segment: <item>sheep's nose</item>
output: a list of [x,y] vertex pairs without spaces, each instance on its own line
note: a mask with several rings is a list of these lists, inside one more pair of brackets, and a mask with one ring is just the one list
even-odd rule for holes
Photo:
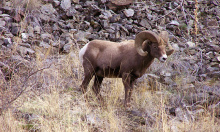
[[167,55],[165,54],[163,55],[158,59],[162,62],[165,62],[167,58]]
[[163,61],[167,61],[165,60],[168,58],[164,57],[162,59]]

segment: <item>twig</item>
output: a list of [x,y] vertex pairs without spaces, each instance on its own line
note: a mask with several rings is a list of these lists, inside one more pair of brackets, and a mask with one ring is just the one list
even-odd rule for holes
[[168,12],[168,13],[162,16],[155,20],[153,21],[157,21],[161,19],[162,18],[163,18],[173,12],[181,6],[182,6],[182,5],[184,1],[185,0],[182,0],[181,4],[172,10]]
[[52,63],[51,65],[45,68],[40,69],[34,72],[27,76],[27,77],[24,81],[22,86],[20,87],[24,88],[20,91],[20,93],[15,96],[17,97],[15,97],[6,104],[8,104],[12,103],[14,101],[20,96],[21,96],[21,94],[28,88],[24,86],[27,84],[29,78],[35,74],[40,71],[42,71],[51,67]]
[[185,10],[183,4],[185,0],[183,0],[181,4],[182,11],[184,16],[185,22],[188,26],[187,18],[186,17]]

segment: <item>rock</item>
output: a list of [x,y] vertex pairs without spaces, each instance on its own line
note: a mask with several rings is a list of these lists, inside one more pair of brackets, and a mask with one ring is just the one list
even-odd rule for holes
[[47,5],[43,5],[40,10],[41,10],[40,18],[44,21],[47,22],[51,21],[52,22],[56,22],[57,21],[57,17],[58,15],[56,11],[53,7],[52,4],[45,4]]
[[189,48],[195,47],[195,43],[194,43],[190,41],[189,41],[186,43]]
[[3,19],[0,18],[0,27],[5,27],[6,23]]
[[216,57],[217,61],[220,62],[220,55]]
[[120,6],[128,5],[132,3],[134,1],[132,0],[109,0],[114,4]]
[[30,44],[26,43],[19,43],[19,45],[27,48],[31,48]]
[[172,25],[179,26],[179,22],[172,20],[174,21],[172,21],[168,24]]
[[15,36],[18,36],[20,32],[20,28],[21,29],[19,25],[17,23],[13,23],[10,25],[12,25],[11,29],[11,33]]
[[61,5],[61,7],[64,11],[68,10],[71,6],[71,0],[62,0],[61,3],[60,7]]
[[175,82],[169,77],[165,77],[162,82],[163,83],[167,85],[175,85]]
[[178,45],[179,44],[172,44],[172,48],[173,47],[175,51],[179,51],[180,49]]
[[58,7],[60,5],[60,1],[56,0],[54,0],[53,3],[54,7]]
[[4,41],[4,45],[6,46],[12,44],[11,38],[5,38]]
[[181,121],[189,122],[191,118],[190,117],[188,113],[187,115],[187,112],[180,108],[176,108],[175,111],[176,117]]
[[126,17],[132,17],[134,14],[134,10],[132,9],[126,9],[123,11]]
[[133,121],[133,123],[136,123],[144,125],[148,123],[146,123],[147,119],[146,121],[147,118],[146,115],[145,115],[140,111],[130,110],[132,111],[126,111],[128,115],[128,119]]
[[78,43],[82,44],[86,44],[88,41],[88,39],[87,39],[91,34],[91,33],[80,31],[78,33],[74,34],[74,38],[76,39]]
[[72,3],[78,4],[79,2],[79,0],[71,0],[74,2]]
[[84,4],[85,7],[92,7],[90,6],[95,5],[95,2],[93,1],[86,1]]
[[102,14],[98,17],[100,18],[107,19],[105,20],[110,20],[111,16],[112,18],[112,13],[111,12],[106,10],[107,11],[102,12]]
[[67,43],[69,44],[65,44],[63,47],[62,52],[67,53],[69,53],[72,47],[72,43]]
[[39,46],[47,49],[51,47],[48,43],[41,41]]
[[208,26],[211,27],[217,27],[218,28],[219,27],[218,22],[217,20],[211,20],[208,22]]
[[71,7],[67,10],[66,14],[68,17],[73,16],[74,16],[78,13],[77,12],[73,6]]
[[17,49],[17,50],[21,55],[22,56],[28,55],[32,55],[36,52],[30,48],[27,48],[22,46],[18,46]]
[[42,6],[40,10],[42,11],[40,12],[46,15],[51,16],[54,14],[56,14],[56,10],[53,8],[52,4],[46,4]]
[[140,23],[140,25],[148,29],[152,29],[151,28],[150,24],[149,24],[147,19],[142,19]]
[[52,35],[47,33],[43,33],[45,34],[41,34],[41,38],[43,41],[48,43],[52,38]]
[[105,29],[109,28],[109,21],[107,20],[102,20],[101,23],[102,27]]
[[0,47],[4,44],[4,40],[0,38]]
[[215,71],[211,73],[210,74],[211,77],[215,77],[219,79],[220,79],[220,71]]
[[97,114],[90,113],[85,116],[86,117],[86,121],[95,126],[98,125],[96,126],[101,126],[102,125],[101,121],[102,122],[100,117],[97,116]]
[[220,52],[220,46],[218,45],[212,44],[208,46],[212,47],[212,50],[216,52]]
[[34,29],[34,31],[36,34],[40,34],[41,32],[41,27],[39,26],[35,26]]
[[21,33],[22,41],[25,42],[28,40],[29,35],[26,33]]

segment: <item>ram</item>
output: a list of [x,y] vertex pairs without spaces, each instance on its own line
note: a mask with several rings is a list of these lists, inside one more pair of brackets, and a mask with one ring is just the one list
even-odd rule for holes
[[[171,55],[174,51],[172,47],[169,42],[168,32],[162,31],[159,35],[151,31],[142,31],[136,35],[135,40],[131,40],[125,41],[118,43],[109,41],[101,40],[94,40],[88,43],[81,49],[79,53],[79,57],[84,69],[84,80],[82,81],[81,88],[84,94],[86,91],[89,83],[91,79],[95,76],[94,85],[93,83],[92,89],[99,99],[103,100],[100,94],[100,86],[103,80],[103,78],[108,77],[121,78],[125,89],[125,99],[124,104],[126,105],[130,102],[134,81],[145,73],[146,69],[151,65],[155,58],[159,59],[162,62],[166,62],[167,56]],[[166,46],[168,47],[166,51]]]

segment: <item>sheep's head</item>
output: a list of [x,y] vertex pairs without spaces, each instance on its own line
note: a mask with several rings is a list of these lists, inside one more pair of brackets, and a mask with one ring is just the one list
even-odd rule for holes
[[[153,57],[157,58],[162,62],[163,62],[167,59],[167,55],[171,55],[174,51],[172,47],[169,43],[169,41],[168,32],[164,31],[163,31],[158,35],[155,33],[151,31],[143,31],[139,33],[138,33],[135,39],[135,44],[137,52],[142,56],[146,56],[148,53],[148,52],[143,50],[142,47],[143,42],[147,40],[148,41],[147,43],[150,49],[150,53]],[[166,52],[166,46],[168,46],[168,50]]]

